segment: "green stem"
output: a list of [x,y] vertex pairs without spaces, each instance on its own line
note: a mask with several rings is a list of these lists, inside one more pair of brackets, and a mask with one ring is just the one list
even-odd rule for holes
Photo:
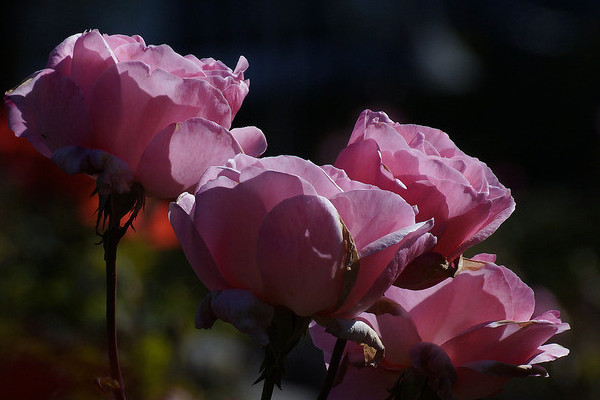
[[333,386],[341,360],[347,341],[347,340],[338,338],[335,345],[323,385],[320,393],[317,400],[326,400]]

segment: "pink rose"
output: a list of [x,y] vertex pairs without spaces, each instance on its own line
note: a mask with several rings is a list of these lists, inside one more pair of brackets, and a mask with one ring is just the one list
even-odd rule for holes
[[340,154],[334,166],[344,169],[350,178],[375,185],[399,194],[411,204],[419,208],[418,221],[434,219],[433,233],[437,238],[437,245],[432,251],[441,255],[451,262],[458,258],[466,249],[489,237],[514,210],[515,204],[509,190],[500,183],[490,169],[482,162],[465,154],[449,139],[448,135],[439,130],[423,126],[394,123],[385,113],[366,110],[360,115],[347,146]]
[[[188,260],[201,281],[213,292],[236,289],[249,291],[262,302],[272,306],[284,306],[300,316],[329,316],[351,318],[367,308],[381,296],[411,259],[433,246],[436,240],[428,233],[432,222],[415,223],[415,211],[399,195],[347,179],[343,172],[332,167],[321,168],[308,161],[292,156],[270,157],[259,159],[240,154],[228,162],[227,166],[209,168],[199,184],[195,196],[184,192],[170,208],[170,220]],[[232,319],[229,309],[226,318]]]
[[258,156],[265,150],[266,142],[263,133],[253,126],[229,131],[233,119],[248,91],[248,82],[243,75],[249,64],[242,56],[234,72],[219,61],[178,55],[168,45],[146,46],[140,36],[104,35],[95,30],[68,37],[52,51],[45,69],[36,72],[19,86],[5,95],[10,128],[19,136],[25,137],[41,152],[69,173],[82,172],[97,176],[100,183],[117,192],[126,192],[134,181],[139,182],[152,194],[160,197],[173,198],[196,183],[206,168],[211,165],[220,165],[241,151]]
[[[569,324],[561,322],[558,311],[548,311],[532,319],[535,305],[533,291],[508,269],[494,264],[492,255],[479,255],[473,259],[487,262],[480,270],[462,272],[456,278],[446,280],[428,289],[417,291],[392,287],[385,293],[386,298],[397,303],[397,309],[392,313],[378,315],[363,313],[357,319],[366,323],[378,332],[387,351],[378,368],[363,366],[363,349],[350,342],[347,347],[347,371],[341,383],[332,390],[330,399],[386,399],[389,395],[388,388],[400,389],[396,384],[402,375],[405,379],[404,386],[425,384],[442,399],[478,399],[497,393],[513,377],[535,375],[547,376],[546,370],[537,364],[568,355],[568,350],[557,344],[544,344],[550,337],[569,329]],[[335,339],[315,325],[310,329],[315,344],[324,350],[326,359],[330,358]]]

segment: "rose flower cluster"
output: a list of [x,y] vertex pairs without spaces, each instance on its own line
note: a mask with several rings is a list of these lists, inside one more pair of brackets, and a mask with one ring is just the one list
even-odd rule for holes
[[[84,173],[96,178],[99,193],[126,193],[138,184],[147,195],[173,199],[168,213],[171,224],[191,267],[210,292],[201,303],[196,316],[196,327],[209,329],[218,318],[232,324],[266,349],[261,378],[280,384],[282,359],[308,330],[316,346],[323,350],[326,363],[337,371],[329,399],[407,399],[417,391],[425,398],[476,399],[495,394],[513,377],[547,374],[539,364],[567,355],[568,350],[547,340],[570,327],[561,321],[557,310],[534,315],[534,292],[490,253],[464,258],[464,251],[489,237],[513,212],[515,205],[509,189],[503,186],[486,164],[462,152],[442,130],[393,122],[384,112],[362,111],[348,142],[332,165],[319,165],[291,155],[260,158],[266,148],[266,138],[257,127],[232,128],[232,122],[250,88],[244,74],[249,64],[243,56],[233,71],[219,61],[179,55],[166,45],[148,47],[140,36],[106,35],[94,30],[69,37],[53,50],[45,67],[5,94],[9,127],[68,173]],[[342,342],[342,357],[334,361],[336,342]]]

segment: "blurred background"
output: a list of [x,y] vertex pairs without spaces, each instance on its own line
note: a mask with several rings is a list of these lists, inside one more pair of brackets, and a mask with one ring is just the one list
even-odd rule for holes
[[[332,163],[347,141],[359,113],[366,108],[386,111],[394,121],[426,125],[445,130],[463,151],[486,162],[514,195],[517,209],[490,239],[467,252],[467,256],[482,252],[498,253],[498,263],[509,267],[559,309],[573,329],[555,339],[572,350],[569,356],[548,365],[551,378],[513,381],[497,399],[600,399],[600,187],[600,3],[594,0],[548,1],[425,0],[269,1],[51,1],[31,0],[1,4],[3,55],[0,65],[0,89],[8,90],[45,65],[49,52],[68,35],[97,27],[102,33],[140,34],[149,45],[167,43],[179,53],[219,59],[234,68],[240,54],[249,59],[250,91],[233,126],[258,125],[270,141],[267,155],[294,154],[321,164]],[[5,110],[1,110],[0,124],[0,399],[101,399],[106,397],[94,388],[93,378],[109,375],[105,353],[104,314],[104,264],[94,231],[93,181],[85,176],[68,176],[8,131]],[[119,346],[130,400],[258,399],[261,385],[251,386],[257,377],[262,355],[253,342],[222,322],[207,332],[193,328],[194,312],[206,292],[187,264],[166,220],[166,203],[154,201],[119,247]],[[284,390],[274,398],[314,399],[325,373],[321,354],[306,339],[290,356]]]

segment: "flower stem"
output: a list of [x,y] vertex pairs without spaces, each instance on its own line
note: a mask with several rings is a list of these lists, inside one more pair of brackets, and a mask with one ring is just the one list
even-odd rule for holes
[[103,235],[104,258],[106,265],[106,282],[107,286],[106,301],[107,342],[111,377],[116,383],[112,388],[114,395],[117,400],[125,400],[124,385],[119,360],[117,342],[116,315],[116,292],[117,284],[116,263],[117,247],[120,240],[123,236],[126,229],[117,225],[109,224],[111,225]]
[[[145,197],[145,190],[140,184],[134,183],[128,191],[122,193],[106,191],[98,184],[94,194],[98,194],[99,202],[96,229],[97,234],[101,237],[104,250],[104,258],[106,266],[106,313],[107,343],[111,377],[108,381],[100,385],[103,390],[110,389],[113,393],[116,400],[126,400],[122,375],[119,360],[117,342],[116,311],[116,302],[117,280],[116,266],[117,250],[119,242],[132,224],[139,212],[144,207]],[[121,221],[121,219],[127,218],[122,227]]]
[[317,400],[326,400],[332,388],[340,365],[341,360],[347,341],[346,339],[342,339],[338,338],[335,345],[323,385],[320,393]]
[[275,383],[274,380],[270,379],[265,379],[264,381],[262,393],[261,398],[261,400],[271,400],[274,388]]

